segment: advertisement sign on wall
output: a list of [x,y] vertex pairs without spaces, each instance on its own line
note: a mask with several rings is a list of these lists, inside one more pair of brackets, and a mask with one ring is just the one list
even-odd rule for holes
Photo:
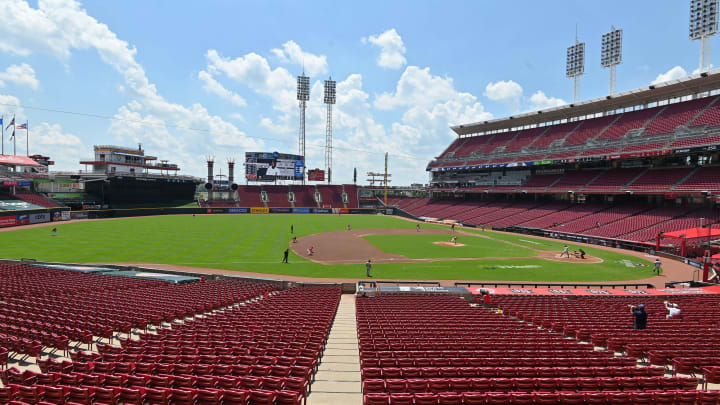
[[325,171],[321,169],[312,169],[308,170],[308,180],[311,181],[324,181],[325,179]]
[[30,214],[29,217],[29,223],[32,224],[39,223],[50,222],[50,214],[48,213],[42,213],[40,214]]
[[250,213],[253,214],[268,214],[269,212],[269,208],[265,207],[251,207],[250,209]]
[[330,214],[332,210],[329,208],[316,208],[312,210],[314,213],[323,214]]
[[71,212],[69,211],[62,211],[61,214],[61,218],[63,221],[70,220],[71,218]]
[[16,217],[14,216],[3,216],[5,217],[0,217],[0,227],[4,227],[15,226],[16,224]]
[[307,214],[311,212],[310,209],[311,208],[295,208],[291,210],[294,213],[298,213]]
[[249,213],[249,209],[247,208],[229,208],[228,211],[228,213],[233,214],[245,214]]
[[269,208],[269,212],[272,213],[290,213],[292,209],[288,208]]
[[30,224],[30,216],[27,214],[23,214],[25,215],[18,215],[16,218],[16,225],[26,225]]

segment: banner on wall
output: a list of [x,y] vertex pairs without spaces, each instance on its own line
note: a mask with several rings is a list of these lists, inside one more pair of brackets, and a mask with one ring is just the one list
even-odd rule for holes
[[294,208],[293,207],[292,212],[295,213],[307,214],[311,212],[311,209],[309,208]]
[[14,216],[3,216],[5,217],[0,217],[0,227],[4,227],[15,226],[16,224],[16,217]]
[[253,214],[268,214],[269,212],[269,208],[265,207],[251,207],[250,209],[250,213]]
[[88,213],[86,212],[71,212],[70,215],[71,215],[71,219],[88,219]]
[[40,214],[30,214],[29,217],[29,223],[32,224],[39,223],[50,222],[50,214],[48,213],[42,213]]
[[16,216],[16,225],[26,225],[30,224],[30,216],[27,214],[23,214],[25,215],[20,215]]
[[282,208],[278,207],[276,208],[269,208],[269,212],[272,213],[290,213],[292,209],[288,208]]
[[329,208],[316,208],[312,210],[314,212],[312,213],[325,214],[330,214],[332,210]]
[[61,214],[61,219],[64,221],[70,220],[71,218],[71,212],[69,211],[62,211]]
[[228,213],[233,214],[245,214],[249,213],[249,209],[247,208],[228,208]]

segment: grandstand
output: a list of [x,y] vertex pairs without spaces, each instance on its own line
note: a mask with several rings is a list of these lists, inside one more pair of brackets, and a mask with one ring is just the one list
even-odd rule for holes
[[659,233],[680,230],[692,226],[711,225],[717,222],[716,202],[720,196],[720,170],[718,154],[720,131],[719,109],[720,69],[599,99],[509,117],[451,127],[459,137],[426,167],[432,179],[427,197],[396,199],[390,203],[416,217],[426,217],[459,221],[467,225],[542,231],[601,239],[606,242],[625,241],[653,245]]

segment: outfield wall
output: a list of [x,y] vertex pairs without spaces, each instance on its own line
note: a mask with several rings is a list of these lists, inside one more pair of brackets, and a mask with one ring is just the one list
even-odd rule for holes
[[0,211],[0,228],[12,227],[17,226],[50,222],[70,220],[71,218],[70,210],[67,208],[47,208],[43,209],[24,210],[10,211]]
[[74,211],[70,214],[72,219],[84,219],[115,218],[145,216],[189,214],[194,214],[198,215],[207,214],[309,214],[367,214],[371,215],[378,214],[387,214],[392,215],[393,211],[381,209],[343,208],[286,208],[264,207],[229,207],[207,208],[182,208],[169,207],[165,208],[147,208],[125,209],[107,209]]

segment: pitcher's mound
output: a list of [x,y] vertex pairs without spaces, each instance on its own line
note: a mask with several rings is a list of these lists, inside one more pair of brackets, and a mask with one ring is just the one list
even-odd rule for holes
[[456,244],[451,242],[437,241],[439,242],[433,242],[433,244],[443,246],[459,247],[466,246],[465,244],[459,243]]

